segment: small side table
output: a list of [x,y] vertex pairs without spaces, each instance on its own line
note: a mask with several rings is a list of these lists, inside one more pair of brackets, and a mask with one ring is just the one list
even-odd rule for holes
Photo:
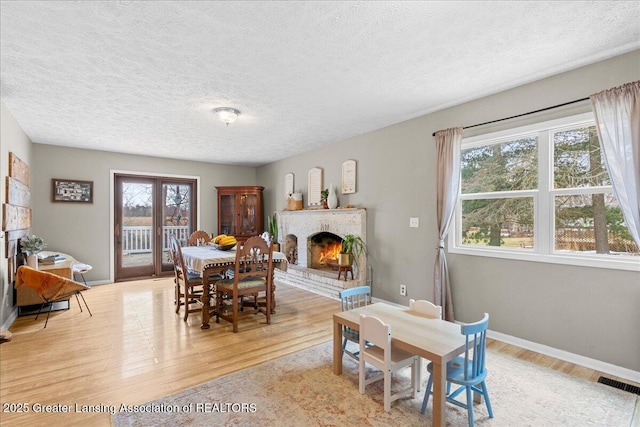
[[39,262],[37,270],[46,271],[68,279],[74,280],[73,277],[72,267],[75,262],[75,259],[65,254],[61,254],[61,256],[66,257],[64,261],[51,264],[46,264]]
[[344,279],[346,282],[349,271],[351,274],[351,278],[353,281],[354,277],[352,267],[353,266],[339,266],[338,271],[338,279],[339,281],[342,273],[343,271],[344,273]]

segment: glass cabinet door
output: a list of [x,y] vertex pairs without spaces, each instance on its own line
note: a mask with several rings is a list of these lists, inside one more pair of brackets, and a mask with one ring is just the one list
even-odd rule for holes
[[257,228],[257,212],[258,196],[255,194],[244,194],[240,196],[240,225],[239,223],[240,230],[239,234],[247,236],[255,235],[259,234]]
[[219,220],[220,224],[219,231],[221,234],[232,235],[237,235],[236,228],[236,195],[221,195],[219,199],[220,207],[220,216]]
[[249,237],[261,234],[264,231],[263,226],[263,193],[264,187],[258,186],[215,186],[218,193],[218,234],[234,235],[239,241],[243,242]]

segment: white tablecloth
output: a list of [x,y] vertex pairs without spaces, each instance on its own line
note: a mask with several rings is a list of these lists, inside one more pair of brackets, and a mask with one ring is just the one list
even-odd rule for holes
[[[235,264],[236,257],[236,253],[235,249],[227,251],[221,251],[212,246],[190,246],[186,247],[182,247],[182,252],[184,261],[187,268],[191,271],[200,273],[206,265],[212,264],[218,266],[231,265]],[[273,258],[274,262],[286,262],[286,256],[281,252],[273,252]]]

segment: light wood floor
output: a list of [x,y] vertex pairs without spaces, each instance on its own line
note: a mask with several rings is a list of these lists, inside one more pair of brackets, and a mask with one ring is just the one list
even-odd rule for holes
[[[64,414],[53,412],[62,405],[91,405],[95,407],[126,404],[140,404],[229,373],[328,341],[332,336],[332,314],[340,310],[340,302],[289,286],[279,286],[276,295],[278,306],[271,325],[266,325],[264,316],[244,312],[238,334],[232,333],[230,324],[221,320],[220,325],[212,321],[210,330],[200,330],[200,314],[192,314],[187,323],[173,312],[173,279],[167,278],[96,286],[84,294],[94,317],[80,311],[73,299],[70,311],[52,312],[47,328],[43,329],[44,317],[34,320],[34,316],[19,317],[9,329],[14,335],[12,341],[0,345],[0,399],[3,411],[8,403],[26,403],[30,413],[0,412],[0,425],[22,426],[57,425],[110,426],[109,412]],[[491,340],[488,345],[493,349],[579,377],[596,382],[601,373],[499,342]],[[33,413],[35,403],[54,406],[46,412]]]

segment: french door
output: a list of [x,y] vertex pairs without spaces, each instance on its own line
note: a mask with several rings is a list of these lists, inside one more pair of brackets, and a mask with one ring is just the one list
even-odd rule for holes
[[183,243],[194,229],[197,222],[196,214],[197,210],[197,181],[193,179],[116,174],[115,179],[114,223],[115,277],[116,281],[147,278],[168,275],[174,268],[168,256],[169,234],[175,234]]

